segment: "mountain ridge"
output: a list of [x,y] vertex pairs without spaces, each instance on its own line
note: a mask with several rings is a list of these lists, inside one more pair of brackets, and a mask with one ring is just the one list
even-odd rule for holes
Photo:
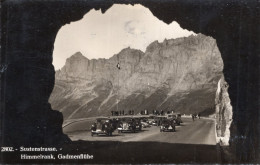
[[[81,57],[81,53],[77,52],[78,55],[67,59],[65,64],[60,70],[56,71],[55,80],[56,80],[54,89],[49,101],[54,109],[62,111],[65,118],[75,118],[102,115],[109,115],[111,110],[123,110],[127,111],[134,108],[136,112],[146,109],[150,111],[154,109],[158,109],[179,111],[183,113],[200,112],[210,109],[214,109],[214,102],[217,83],[221,77],[223,68],[223,63],[216,42],[213,38],[198,34],[199,35],[173,39],[169,39],[162,42],[155,41],[148,45],[145,53],[137,49],[133,49],[129,47],[122,49],[119,53],[114,55],[108,59],[85,59]],[[120,70],[115,66],[120,63]],[[199,95],[204,94],[204,96],[196,96],[195,94]],[[76,108],[78,113],[73,113]],[[68,101],[71,105],[65,105]]]

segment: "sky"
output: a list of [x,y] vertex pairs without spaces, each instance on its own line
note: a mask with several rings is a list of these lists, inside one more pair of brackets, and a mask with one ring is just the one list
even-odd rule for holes
[[114,5],[103,14],[102,15],[101,10],[91,10],[80,20],[76,22],[72,22],[61,27],[55,39],[53,55],[53,64],[56,70],[62,68],[65,64],[66,59],[75,53],[79,51],[86,57],[90,59],[106,58],[107,59],[118,53],[124,48],[128,47],[142,50],[144,53],[146,48],[151,42],[157,40],[161,42],[165,39],[170,39],[182,37],[186,37],[190,35],[196,35],[195,33],[181,28],[178,23],[174,21],[169,25],[154,17],[150,10],[140,5]]

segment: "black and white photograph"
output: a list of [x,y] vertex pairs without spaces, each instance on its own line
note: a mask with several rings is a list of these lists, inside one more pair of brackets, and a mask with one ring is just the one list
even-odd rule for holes
[[112,1],[96,0],[91,1],[81,0],[42,0],[3,0],[1,4],[1,122],[0,129],[1,145],[0,164],[38,163],[65,164],[194,164],[260,163],[259,148],[260,120],[259,105],[259,41],[260,3],[256,1],[246,2],[241,0],[233,1],[210,0],[206,1],[174,0],[116,0]]

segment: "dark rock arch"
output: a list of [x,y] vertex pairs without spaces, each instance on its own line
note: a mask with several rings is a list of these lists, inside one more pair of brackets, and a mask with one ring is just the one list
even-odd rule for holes
[[57,33],[61,26],[67,23],[81,19],[90,9],[100,9],[104,12],[115,3],[130,4],[141,4],[146,7],[159,19],[167,23],[177,21],[183,28],[214,37],[216,40],[224,62],[224,73],[226,80],[230,86],[229,92],[233,109],[233,123],[231,127],[231,133],[230,146],[237,157],[237,161],[254,162],[259,161],[259,135],[260,129],[259,120],[260,116],[259,111],[259,46],[260,42],[259,25],[260,17],[259,2],[255,1],[237,1],[233,0],[225,1],[183,1],[167,0],[163,1],[155,0],[144,0],[140,1],[136,0],[114,0],[116,1],[96,0],[91,2],[82,0],[74,1],[34,1],[24,0],[22,1],[10,0],[2,3],[1,18],[1,71],[1,125],[2,141],[5,146],[48,145],[62,143],[70,140],[62,132],[62,115],[56,111],[52,111],[48,100],[54,85],[54,69],[52,65],[52,54],[54,41]]

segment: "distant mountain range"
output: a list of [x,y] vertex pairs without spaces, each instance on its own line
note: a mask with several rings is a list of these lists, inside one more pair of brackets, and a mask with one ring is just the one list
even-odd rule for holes
[[[156,110],[172,111],[188,114],[201,112],[206,115],[214,113],[215,107],[215,99],[217,84],[222,75],[223,65],[222,59],[215,40],[213,38],[198,34],[199,35],[175,39],[165,40],[161,43],[154,41],[147,47],[145,52],[136,49],[126,48],[108,59],[94,59],[90,60],[79,52],[76,53],[66,60],[66,63],[61,70],[56,71],[55,80],[55,86],[49,101],[54,109],[61,111],[66,119],[78,118],[105,115],[110,115],[112,110],[125,110],[123,111],[133,110],[137,113],[145,109],[149,111]],[[120,64],[120,70],[116,65]],[[99,48],[102,49],[102,44]]]

